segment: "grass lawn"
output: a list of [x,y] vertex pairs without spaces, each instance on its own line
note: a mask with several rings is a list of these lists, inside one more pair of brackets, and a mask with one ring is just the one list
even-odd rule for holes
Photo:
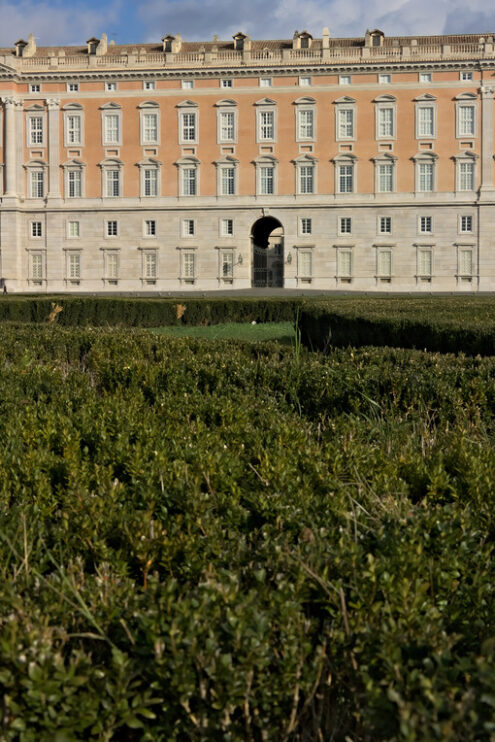
[[293,344],[295,337],[295,331],[291,322],[280,322],[278,323],[262,323],[258,324],[242,323],[230,323],[205,326],[189,326],[185,325],[151,328],[151,332],[172,337],[187,337],[215,339],[229,339],[249,341],[275,341],[287,344]]

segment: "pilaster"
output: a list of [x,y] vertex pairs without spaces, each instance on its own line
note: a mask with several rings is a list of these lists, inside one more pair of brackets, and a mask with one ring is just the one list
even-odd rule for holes
[[3,100],[5,114],[5,189],[4,198],[18,198],[17,168],[17,151],[16,110],[22,108],[22,102],[13,97],[5,97]]
[[481,125],[482,123],[481,140],[481,181],[480,192],[494,192],[493,175],[493,142],[494,138],[493,125],[493,110],[495,86],[491,85],[483,85],[480,89],[482,104]]
[[60,132],[59,115],[60,99],[47,99],[48,115],[48,154],[49,174],[48,191],[47,195],[48,199],[60,199],[60,143],[59,138]]

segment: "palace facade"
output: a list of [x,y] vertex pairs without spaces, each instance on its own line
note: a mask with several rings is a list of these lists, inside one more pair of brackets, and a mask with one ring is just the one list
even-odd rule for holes
[[10,292],[157,292],[248,288],[252,286],[373,291],[495,291],[494,93],[495,47],[492,35],[389,37],[377,29],[359,38],[333,38],[325,27],[321,39],[297,30],[290,40],[256,41],[240,32],[230,41],[184,42],[179,35],[164,37],[160,43],[122,46],[94,37],[81,47],[37,47],[33,35],[0,52],[0,276]]

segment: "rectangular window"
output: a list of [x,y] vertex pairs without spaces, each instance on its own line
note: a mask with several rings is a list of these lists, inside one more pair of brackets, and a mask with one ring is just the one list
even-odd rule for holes
[[30,145],[34,145],[43,143],[43,116],[29,116],[29,129],[30,133],[29,138]]
[[339,233],[343,235],[344,234],[351,234],[352,232],[352,219],[349,217],[341,217],[339,221]]
[[352,254],[350,250],[346,249],[339,249],[338,252],[337,262],[337,266],[338,276],[342,278],[350,278],[352,275]]
[[78,92],[79,90],[79,83],[75,82],[69,82],[71,83],[67,83],[67,92]]
[[473,270],[473,254],[472,249],[460,248],[459,251],[459,271],[460,275],[468,276],[472,276]]
[[158,170],[155,168],[144,168],[144,196],[149,196],[153,197],[158,195]]
[[464,191],[469,191],[474,190],[475,185],[474,180],[474,162],[459,162],[459,190]]
[[314,193],[314,165],[304,165],[299,167],[299,189],[301,194],[310,194]]
[[81,276],[81,257],[79,253],[68,253],[67,258],[67,279],[79,279]]
[[235,195],[235,168],[231,167],[222,167],[221,170],[221,195]]
[[338,190],[339,193],[353,193],[353,165],[339,165]]
[[432,234],[433,231],[432,226],[432,216],[421,216],[419,222],[419,229],[420,233],[428,234]]
[[312,84],[312,78],[310,77],[304,76],[299,78],[299,85],[302,86],[311,86]]
[[390,250],[379,250],[377,257],[377,272],[378,276],[387,278],[391,277],[392,261],[392,254]]
[[461,216],[460,221],[460,231],[463,233],[472,233],[473,231],[473,217],[471,216]]
[[157,259],[156,250],[151,252],[143,252],[143,277],[146,279],[155,279],[157,276]]
[[472,81],[473,79],[473,73],[469,71],[461,71],[460,74],[460,80],[463,81]]
[[314,114],[313,110],[299,110],[299,130],[298,135],[300,139],[314,139]]
[[432,250],[428,248],[418,250],[418,275],[424,277],[431,277],[432,271]]
[[354,137],[354,109],[338,109],[338,139],[349,139]]
[[105,114],[104,119],[104,144],[119,144],[120,138],[120,116],[117,114]]
[[30,93],[40,93],[41,91],[41,85],[39,84],[30,84],[29,89]]
[[378,136],[381,138],[390,137],[394,137],[394,109],[391,107],[384,108],[378,108]]
[[144,230],[145,236],[150,236],[148,237],[156,236],[156,221],[154,220],[145,220],[144,225]]
[[195,276],[196,257],[194,253],[184,252],[182,258],[183,256],[183,278],[187,280],[194,280]]
[[155,90],[156,85],[155,82],[156,81],[144,81],[143,84],[143,89],[148,91],[153,90]]
[[458,136],[475,136],[475,107],[472,105],[458,105]]
[[192,219],[184,219],[182,222],[182,234],[184,237],[195,236],[195,221]]
[[116,197],[120,196],[120,170],[106,170],[106,197]]
[[181,84],[182,89],[193,89],[194,85],[194,81],[192,80],[183,80],[182,79]]
[[182,113],[182,140],[186,142],[192,142],[196,140],[196,113]]
[[158,142],[158,113],[143,113],[143,136],[142,138],[143,144],[153,144]]
[[422,106],[417,108],[418,124],[418,128],[417,135],[420,137],[434,137],[434,110],[433,106]]
[[260,169],[260,190],[261,194],[265,195],[269,195],[274,194],[274,168],[271,166],[262,166]]
[[233,236],[234,232],[234,224],[233,219],[226,218],[221,220],[221,236]]
[[183,196],[195,196],[197,191],[197,187],[196,168],[191,168],[187,167],[182,169],[183,183]]
[[222,278],[227,279],[233,279],[233,251],[223,251],[221,255],[221,274]]
[[35,170],[31,172],[31,198],[44,198],[44,172],[40,170]]
[[433,163],[419,163],[419,186],[418,190],[422,192],[430,192],[434,190],[434,167]]
[[349,75],[340,75],[339,78],[339,84],[342,85],[350,85],[351,83],[351,76]]
[[70,170],[68,173],[68,197],[71,198],[82,197],[82,174],[80,170]]
[[82,140],[81,135],[82,128],[81,125],[81,115],[68,115],[66,120],[67,124],[67,143],[71,145],[75,144],[80,145]]
[[105,90],[108,92],[112,92],[117,90],[117,82],[112,82],[114,81],[110,82],[106,82],[105,85]]
[[273,111],[260,111],[260,127],[259,138],[262,140],[274,140],[274,119],[275,115]]
[[80,236],[80,222],[78,221],[69,221],[68,224],[67,233],[69,238],[79,238]]
[[118,222],[115,220],[111,220],[107,222],[107,236],[118,236]]
[[379,74],[378,76],[378,80],[379,84],[387,84],[391,82],[391,75],[389,74]]
[[42,236],[42,222],[40,221],[34,221],[36,222],[31,222],[31,236],[35,238],[43,237]]
[[432,73],[426,72],[423,72],[419,73],[419,82],[422,83],[431,83],[432,81]]
[[234,141],[235,135],[235,116],[234,112],[227,111],[229,112],[220,112],[220,141],[225,142]]
[[309,250],[298,250],[298,274],[300,278],[311,279],[312,275],[312,252]]
[[389,192],[393,192],[393,164],[389,163],[382,163],[378,165],[378,190],[382,193]]
[[106,255],[105,267],[106,269],[106,278],[109,279],[114,280],[118,279],[119,258],[118,253],[114,252],[107,252]]
[[262,87],[271,87],[272,85],[272,79],[270,78],[260,78],[259,83],[261,88]]
[[30,253],[30,276],[32,280],[43,280],[43,255],[39,253]]
[[301,218],[300,223],[300,232],[302,235],[307,234],[311,234],[312,232],[312,219],[310,218]]
[[223,88],[232,88],[233,86],[233,80],[231,79],[224,79],[220,80],[220,87]]
[[391,217],[380,217],[379,220],[379,233],[382,234],[391,234],[392,232],[392,222]]

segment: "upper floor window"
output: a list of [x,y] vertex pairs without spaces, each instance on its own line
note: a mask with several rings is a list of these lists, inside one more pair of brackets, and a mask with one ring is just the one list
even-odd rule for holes
[[222,142],[231,142],[235,140],[235,115],[234,111],[221,111],[219,114],[220,121],[219,134],[219,140]]
[[377,188],[378,192],[383,193],[394,192],[394,163],[390,162],[379,162],[377,165],[378,170],[377,177]]
[[42,144],[44,140],[44,132],[43,121],[44,117],[36,115],[30,115],[28,119],[29,123],[29,144],[32,145]]
[[220,87],[223,88],[232,88],[233,86],[233,80],[231,79],[221,79],[220,82]]
[[354,190],[354,164],[341,164],[337,166],[338,169],[337,192],[342,194],[347,193],[352,193]]
[[68,144],[73,145],[77,144],[77,145],[81,144],[82,138],[82,122],[80,114],[69,114],[66,118],[66,128],[67,126],[66,135],[66,139]]
[[459,221],[459,231],[462,233],[473,233],[473,217],[470,215],[461,215]]
[[269,195],[274,194],[274,176],[275,170],[274,166],[269,165],[265,165],[260,167],[260,193],[265,195]]
[[433,234],[433,218],[430,216],[419,216],[419,234]]
[[303,76],[299,78],[299,85],[301,86],[308,87],[312,85],[312,78],[308,76]]
[[108,92],[112,92],[117,90],[117,82],[111,81],[107,81],[109,82],[105,82],[105,90]]
[[475,119],[475,106],[471,104],[457,104],[457,136],[475,136],[476,132]]
[[434,137],[435,133],[434,120],[434,114],[435,110],[433,106],[429,105],[424,105],[417,108],[417,137]]
[[418,78],[420,83],[431,83],[432,81],[432,73],[430,72],[420,72]]
[[68,82],[66,85],[67,92],[79,92],[79,83],[77,82]]
[[157,168],[143,168],[143,195],[147,197],[153,197],[158,195],[158,172]]
[[382,107],[378,109],[378,138],[389,138],[394,136],[394,107]]
[[356,133],[356,112],[355,103],[356,101],[348,96],[345,96],[335,101],[335,113],[336,119],[335,124],[336,140],[351,140],[355,139]]
[[315,189],[314,176],[315,166],[312,164],[299,165],[299,194],[313,194]]
[[192,142],[196,140],[196,113],[183,113],[182,118],[182,139],[186,142]]
[[391,75],[389,74],[379,74],[378,77],[378,83],[381,84],[387,84],[391,83]]
[[260,87],[271,87],[272,85],[272,78],[266,77],[262,77],[264,78],[260,78],[259,83]]
[[29,85],[29,92],[32,93],[40,93],[41,91],[41,84],[37,83],[34,83]]
[[120,145],[122,142],[122,114],[120,105],[112,102],[101,106],[102,118],[102,141],[103,145]]
[[179,129],[179,144],[198,144],[198,119],[197,104],[191,101],[185,101],[178,105]]
[[181,84],[182,89],[193,89],[194,87],[194,81],[192,80],[183,80],[182,79]]
[[314,139],[314,110],[310,109],[301,109],[297,111],[298,115],[298,139],[305,140],[310,140]]
[[385,216],[380,216],[378,224],[378,230],[379,234],[392,234],[392,221],[391,217]]
[[80,167],[76,169],[69,169],[67,173],[67,198],[80,198],[82,195],[82,171]]
[[339,84],[342,85],[350,85],[351,83],[351,76],[349,75],[340,75],[339,78]]
[[460,80],[463,81],[472,81],[473,79],[473,72],[471,71],[461,71],[460,74]]
[[35,169],[30,172],[30,198],[43,198],[45,194],[45,175],[44,170],[39,170]]
[[120,174],[120,169],[107,169],[105,175],[106,173],[106,197],[118,197],[121,195]]
[[155,81],[147,80],[143,82],[143,89],[147,91],[155,90],[156,89],[156,85]]
[[304,217],[300,219],[300,233],[301,235],[305,235],[312,234],[312,219],[307,217]]

